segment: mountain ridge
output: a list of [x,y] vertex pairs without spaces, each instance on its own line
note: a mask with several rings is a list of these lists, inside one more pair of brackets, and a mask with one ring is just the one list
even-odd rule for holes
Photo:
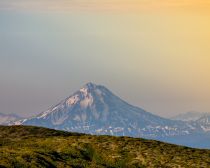
[[195,121],[205,116],[206,116],[210,115],[210,113],[206,112],[189,111],[189,112],[179,114],[172,117],[170,119],[174,120],[189,121]]

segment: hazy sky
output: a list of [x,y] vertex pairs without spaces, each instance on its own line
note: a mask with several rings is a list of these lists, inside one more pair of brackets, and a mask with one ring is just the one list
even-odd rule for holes
[[68,96],[89,81],[106,86],[116,94],[130,103],[141,107],[151,112],[164,116],[168,116],[192,110],[203,111],[210,111],[210,0],[91,0],[17,0],[0,0],[0,113],[15,113],[25,116],[30,116],[38,113],[57,103]]

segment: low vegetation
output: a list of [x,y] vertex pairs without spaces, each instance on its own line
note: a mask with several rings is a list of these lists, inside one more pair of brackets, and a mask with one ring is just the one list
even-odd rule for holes
[[35,168],[37,167],[42,168],[46,167],[55,168],[66,168],[70,167],[75,168],[84,168],[82,167],[99,168],[105,167],[112,168],[133,168],[137,167],[141,168],[150,167],[148,168],[157,167],[184,167],[197,168],[199,167],[206,168],[210,167],[210,150],[205,150],[189,148],[160,142],[158,141],[148,140],[136,138],[123,137],[101,136],[96,136],[58,131],[44,128],[28,126],[0,126],[0,168]]

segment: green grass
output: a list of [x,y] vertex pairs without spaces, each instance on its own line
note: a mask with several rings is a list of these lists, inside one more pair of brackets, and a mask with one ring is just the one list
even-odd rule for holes
[[85,167],[98,168],[104,167],[113,168],[117,167],[120,168],[133,168],[138,167],[142,168],[149,167],[149,168],[156,167],[185,167],[187,168],[210,167],[210,150],[205,150],[189,148],[155,141],[136,138],[104,136],[96,136],[58,131],[44,128],[27,126],[12,126],[8,127],[4,126],[0,126],[0,168],[6,167],[7,168],[23,168],[48,167],[52,168],[54,167],[65,168],[69,167],[76,168],[81,168]]

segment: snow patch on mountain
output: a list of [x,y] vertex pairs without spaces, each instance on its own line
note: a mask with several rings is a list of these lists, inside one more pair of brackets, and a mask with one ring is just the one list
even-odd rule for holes
[[[75,95],[71,97],[66,101],[67,105],[71,106],[77,103],[80,99],[79,100],[79,95]],[[52,111],[53,111],[53,110],[52,109]]]

